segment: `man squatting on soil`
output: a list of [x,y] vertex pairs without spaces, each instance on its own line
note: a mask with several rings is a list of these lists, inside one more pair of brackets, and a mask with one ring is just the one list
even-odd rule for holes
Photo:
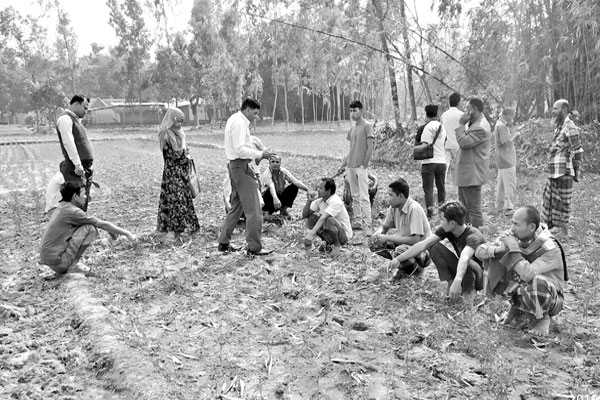
[[304,239],[305,245],[309,246],[316,234],[328,244],[334,246],[331,253],[334,255],[338,253],[342,245],[346,244],[352,237],[353,233],[348,213],[341,198],[336,193],[336,186],[335,181],[331,178],[322,178],[318,188],[318,196],[308,190],[307,195],[307,200],[302,213],[302,218],[307,219],[306,224],[308,231]]
[[537,322],[529,333],[544,335],[549,333],[550,319],[561,311],[563,306],[563,292],[568,278],[564,255],[560,246],[545,225],[540,223],[540,213],[532,206],[525,206],[517,210],[512,217],[512,225],[510,230],[502,235],[496,242],[483,244],[478,247],[475,253],[478,258],[483,260],[489,272],[488,291],[499,294],[507,294],[511,299],[511,307],[503,323],[509,325],[522,313],[533,315]]
[[[483,289],[483,271],[480,260],[474,255],[477,247],[485,242],[483,235],[478,229],[466,224],[467,210],[461,202],[451,201],[440,207],[441,225],[425,239],[413,245],[390,262],[391,269],[400,267],[403,263],[410,259],[420,257],[423,252],[429,249],[429,254],[438,271],[440,280],[448,282],[447,294],[451,299],[457,299],[461,294]],[[446,238],[454,249],[458,257],[440,242]]]
[[[298,189],[308,192],[308,187],[301,181],[294,176],[288,169],[281,166],[282,160],[281,156],[274,154],[269,159],[269,168],[266,169],[261,176],[260,183],[262,187],[261,193],[264,204],[262,209],[271,215],[278,209],[282,217],[289,218],[288,209],[292,207],[298,193]],[[285,184],[289,181],[289,185]]]
[[[422,206],[409,196],[409,185],[404,179],[400,178],[390,184],[388,188],[388,197],[390,206],[387,211],[382,227],[376,231],[370,241],[370,247],[372,251],[381,256],[390,260],[408,250],[410,246],[423,240],[431,235],[431,231],[428,219]],[[395,280],[412,275],[420,277],[431,260],[428,254],[425,250],[417,256],[401,262],[393,279]]]
[[56,272],[62,274],[69,272],[88,272],[86,267],[78,261],[87,248],[98,236],[98,228],[105,230],[114,238],[119,235],[124,235],[134,243],[137,239],[132,233],[113,224],[88,215],[82,210],[86,200],[86,195],[81,183],[67,181],[62,185],[60,190],[62,201],[52,214],[43,236],[40,251],[40,263],[46,265]]

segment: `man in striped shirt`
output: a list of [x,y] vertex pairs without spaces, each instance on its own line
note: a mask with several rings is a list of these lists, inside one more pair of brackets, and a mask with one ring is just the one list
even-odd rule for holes
[[554,137],[550,149],[547,167],[548,177],[543,193],[542,219],[548,226],[553,234],[562,233],[567,235],[573,188],[573,181],[579,181],[583,150],[578,128],[569,117],[570,108],[567,100],[561,99],[554,103],[552,112],[555,118],[556,127],[554,131]]

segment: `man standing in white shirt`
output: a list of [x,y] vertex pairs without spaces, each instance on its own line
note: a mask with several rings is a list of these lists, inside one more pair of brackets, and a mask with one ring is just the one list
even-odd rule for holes
[[89,99],[81,95],[74,95],[71,100],[69,106],[61,116],[57,120],[56,126],[60,144],[64,159],[60,164],[60,171],[64,177],[64,181],[78,183],[85,186],[86,201],[82,208],[86,212],[89,200],[89,193],[92,182],[91,177],[93,173],[92,167],[94,156],[93,148],[87,136],[87,132],[80,120],[86,115],[89,105]]
[[421,171],[423,191],[424,191],[427,214],[428,219],[432,218],[434,214],[434,199],[433,195],[434,183],[437,189],[437,193],[438,207],[445,203],[446,194],[445,187],[446,160],[444,150],[444,142],[446,142],[447,133],[437,118],[438,106],[431,104],[425,107],[427,122],[421,135],[420,142],[423,143],[433,144],[434,150],[433,157],[422,161],[422,167]]
[[459,148],[460,148],[457,141],[455,131],[461,125],[460,120],[463,114],[464,113],[457,108],[461,99],[460,93],[452,93],[449,97],[449,102],[450,108],[442,114],[440,120],[446,132],[445,152],[446,164],[446,172],[445,177],[447,178],[448,171],[452,168],[454,168]]
[[246,218],[246,231],[247,253],[251,255],[265,255],[271,253],[262,249],[261,237],[262,229],[262,214],[260,202],[259,185],[257,176],[250,164],[256,159],[268,159],[274,154],[266,150],[257,150],[253,144],[249,126],[259,113],[260,104],[254,100],[248,98],[242,103],[241,110],[234,114],[228,119],[225,129],[225,148],[226,156],[229,161],[228,170],[231,183],[231,207],[228,212],[218,239],[218,250],[222,252],[236,251],[238,249],[230,245],[231,236],[243,211]]

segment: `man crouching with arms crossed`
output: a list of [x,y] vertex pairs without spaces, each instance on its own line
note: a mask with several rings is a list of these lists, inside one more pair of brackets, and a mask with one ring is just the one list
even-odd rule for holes
[[[504,290],[511,296],[511,307],[503,322],[506,326],[511,324],[515,318],[523,313],[532,314],[536,319],[538,323],[528,332],[539,335],[547,335],[549,331],[550,319],[561,311],[563,306],[563,291],[566,286],[565,282],[568,278],[563,256],[560,247],[546,226],[540,224],[540,214],[534,206],[526,206],[517,210],[512,217],[512,226],[509,232],[501,236],[498,243],[488,243],[480,246],[476,252],[476,256],[489,262],[490,287],[497,293]],[[497,280],[504,280],[504,285],[495,286]],[[511,286],[510,277],[514,281]],[[494,276],[501,277],[494,280]]]

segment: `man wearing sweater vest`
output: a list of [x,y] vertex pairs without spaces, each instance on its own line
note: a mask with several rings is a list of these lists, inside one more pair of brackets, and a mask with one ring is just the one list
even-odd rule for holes
[[495,242],[480,245],[474,254],[483,261],[488,270],[488,284],[486,290],[498,294],[508,295],[511,300],[511,307],[503,322],[510,326],[521,313],[535,316],[536,324],[528,331],[533,334],[548,335],[551,318],[562,310],[564,299],[563,294],[568,276],[564,255],[559,244],[541,220],[539,212],[532,206],[526,206],[517,210],[512,217],[512,227]]
[[79,183],[85,187],[86,202],[82,207],[83,211],[87,211],[90,188],[92,183],[91,178],[93,172],[92,167],[94,156],[93,148],[87,136],[87,132],[80,120],[86,115],[89,105],[89,99],[81,95],[74,95],[70,102],[69,106],[65,111],[58,119],[56,125],[60,144],[64,159],[60,164],[60,171],[64,178],[65,182],[70,182]]

